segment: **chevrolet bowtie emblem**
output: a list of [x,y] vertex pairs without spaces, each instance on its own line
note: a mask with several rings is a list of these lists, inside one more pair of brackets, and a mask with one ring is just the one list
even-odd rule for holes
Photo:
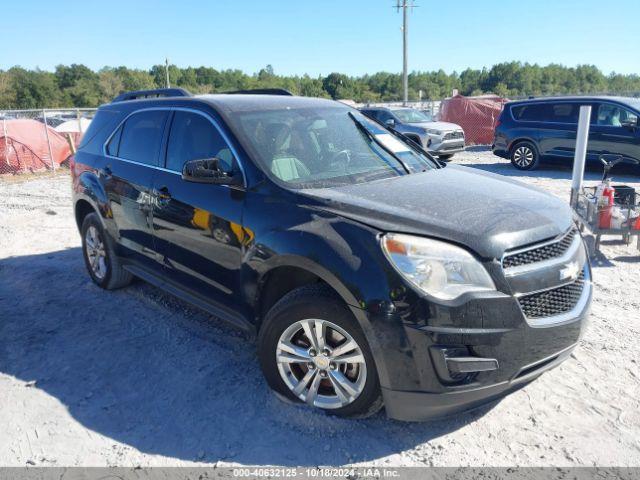
[[580,271],[580,265],[576,262],[571,262],[564,265],[564,268],[561,269],[559,273],[560,279],[561,281],[568,280],[575,280],[578,278]]

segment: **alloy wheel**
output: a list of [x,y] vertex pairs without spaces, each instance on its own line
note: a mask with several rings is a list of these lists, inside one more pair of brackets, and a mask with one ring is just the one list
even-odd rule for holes
[[91,225],[87,230],[85,236],[85,248],[90,267],[93,273],[98,280],[101,280],[105,278],[107,272],[106,255],[105,246],[100,233],[95,226]]
[[319,319],[304,319],[294,323],[283,332],[277,344],[276,355],[277,366],[282,379],[287,386],[296,397],[312,406],[327,409],[337,409],[353,403],[363,391],[366,382],[367,372],[365,358],[361,348],[350,334],[340,327],[328,321]]
[[522,145],[518,147],[514,152],[513,156],[513,160],[515,164],[523,168],[529,167],[534,161],[535,155],[533,151],[530,147]]

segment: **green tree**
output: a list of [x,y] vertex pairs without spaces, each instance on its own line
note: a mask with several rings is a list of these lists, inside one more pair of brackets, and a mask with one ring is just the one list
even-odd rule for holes
[[[607,76],[592,64],[570,67],[554,64],[544,66],[518,62],[504,62],[487,69],[465,69],[460,73],[439,71],[414,71],[409,74],[409,100],[417,100],[421,90],[423,100],[437,100],[451,95],[453,88],[465,95],[492,93],[512,97],[534,95],[546,95],[580,93],[613,93],[640,96],[640,76],[613,73]],[[132,69],[122,66],[114,68],[106,67],[97,72],[80,63],[67,66],[60,65],[52,72],[14,67],[6,71],[0,71],[0,108],[90,107],[109,101],[123,91],[162,88],[165,83],[165,65],[156,65],[148,70]],[[272,66],[268,65],[251,75],[236,69],[219,70],[206,66],[181,68],[170,64],[169,71],[172,86],[183,87],[195,93],[211,93],[254,88],[283,88],[299,95],[340,99],[351,99],[361,102],[399,101],[402,97],[402,80],[400,73],[380,72],[353,77],[337,72],[321,77],[277,75]]]
[[8,73],[0,70],[0,108],[7,109],[16,108],[17,100],[16,101],[15,89],[13,88],[11,75]]
[[123,81],[113,69],[107,68],[103,68],[99,73],[99,84],[101,96],[100,103],[105,103],[110,101],[117,96],[125,91],[125,87]]
[[152,75],[147,71],[132,69],[122,66],[114,68],[114,72],[122,82],[125,91],[131,91],[157,88],[157,86]]
[[325,77],[322,82],[324,90],[334,99],[343,98],[350,98],[352,83],[348,76],[338,73],[332,73]]
[[33,109],[60,106],[61,93],[54,74],[49,72],[45,72],[38,69],[30,71],[17,67],[13,67],[9,72],[11,79],[11,87],[15,94],[16,108],[25,109]]

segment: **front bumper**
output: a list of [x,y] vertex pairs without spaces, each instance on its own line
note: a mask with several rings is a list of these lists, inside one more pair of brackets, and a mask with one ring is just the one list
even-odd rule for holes
[[[525,322],[518,328],[496,327],[496,323],[488,328],[458,328],[444,327],[418,328],[404,325],[412,350],[413,362],[406,360],[405,367],[417,373],[414,379],[417,388],[407,389],[408,385],[382,385],[382,392],[388,417],[405,421],[422,421],[446,416],[483,405],[506,395],[522,387],[545,372],[557,366],[568,358],[582,336],[588,319],[591,294],[590,290],[588,304],[578,316],[567,322],[543,328],[531,327]],[[496,359],[499,366],[496,370],[478,373],[468,383],[448,384],[438,376],[433,354],[434,349],[443,346],[467,347],[470,356]],[[510,317],[510,313],[505,312],[505,318]],[[412,362],[416,367],[408,367]]]
[[442,137],[428,136],[427,143],[427,148],[430,153],[446,155],[462,152],[465,148],[465,141],[464,137],[455,139],[443,139]]
[[446,417],[453,414],[483,406],[516,391],[535,379],[545,372],[557,366],[569,357],[576,345],[575,344],[546,358],[539,360],[533,364],[522,367],[516,376],[509,380],[494,384],[481,386],[460,391],[449,391],[436,393],[424,392],[399,391],[382,388],[382,392],[387,414],[390,418],[403,421],[422,421]]
[[[376,337],[371,341],[388,417],[406,421],[421,421],[445,416],[477,407],[513,392],[566,359],[582,337],[589,315],[592,293],[588,260],[584,267],[586,274],[585,286],[581,300],[571,312],[561,316],[548,318],[549,322],[527,319],[516,295],[498,292],[469,294],[453,303],[436,303],[411,290],[406,290],[404,296],[398,296],[393,308],[388,307],[368,315]],[[476,361],[486,361],[490,368],[460,376],[449,376],[449,360],[457,364],[461,358]],[[452,359],[447,357],[448,352],[456,352]],[[511,279],[513,286],[519,285]]]

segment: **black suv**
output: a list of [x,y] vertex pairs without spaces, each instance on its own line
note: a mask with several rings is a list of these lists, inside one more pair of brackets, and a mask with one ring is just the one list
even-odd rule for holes
[[591,299],[590,265],[570,208],[554,197],[502,177],[435,161],[428,153],[350,107],[337,102],[268,92],[193,96],[179,89],[128,93],[99,109],[73,162],[73,202],[87,269],[93,281],[106,290],[124,286],[137,276],[255,335],[262,369],[269,385],[283,396],[343,416],[365,416],[385,405],[389,417],[419,421],[475,406],[515,390],[567,358],[581,336]]
[[574,156],[579,109],[581,105],[592,105],[592,110],[587,155],[587,161],[596,162],[601,154],[620,154],[633,165],[640,159],[640,99],[616,97],[584,97],[580,96],[532,99],[507,103],[502,112],[496,125],[493,152],[500,157],[509,158],[514,166],[522,171],[536,168],[542,160],[550,160],[555,159],[572,161]]

